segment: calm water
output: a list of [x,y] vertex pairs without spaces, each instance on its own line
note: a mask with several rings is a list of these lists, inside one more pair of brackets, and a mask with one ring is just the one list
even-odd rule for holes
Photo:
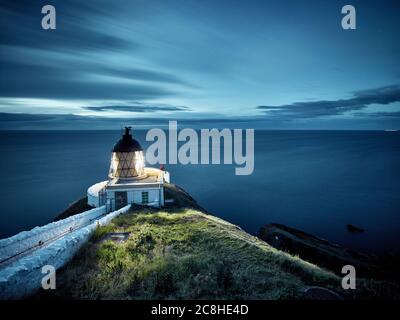
[[[400,132],[257,131],[255,137],[255,170],[252,176],[234,176],[234,166],[229,165],[167,166],[173,182],[183,187],[206,209],[252,233],[256,233],[262,225],[272,222],[282,223],[356,249],[380,252],[385,250],[400,251]],[[46,223],[73,201],[85,195],[87,187],[96,182],[106,179],[112,147],[121,133],[112,131],[68,132],[4,132],[0,133],[0,151],[1,185],[0,238]],[[349,234],[345,227],[348,222],[366,229],[365,234]],[[136,136],[145,148],[145,132],[136,132]]]

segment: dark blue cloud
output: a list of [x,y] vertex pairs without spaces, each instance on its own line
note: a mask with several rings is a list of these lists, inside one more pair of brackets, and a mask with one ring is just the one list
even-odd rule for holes
[[[0,40],[0,44],[7,45],[20,46],[62,51],[104,50],[109,51],[125,49],[133,50],[138,48],[137,44],[131,41],[127,41],[115,34],[111,34],[104,30],[96,30],[95,26],[91,26],[85,23],[88,17],[93,16],[100,19],[107,16],[107,10],[110,6],[104,7],[107,3],[102,1],[88,3],[81,1],[69,0],[71,1],[51,1],[37,0],[33,1],[29,0],[20,0],[16,1],[6,1],[1,3],[0,10],[1,17],[0,26],[2,33]],[[42,6],[49,4],[55,5],[58,18],[56,31],[44,31],[41,27],[41,20],[43,16],[41,13]],[[106,10],[101,11],[98,9],[102,7]]]
[[374,104],[381,105],[386,105],[391,103],[400,102],[400,85],[397,84],[378,88],[359,91],[354,92],[352,98],[334,100],[326,101],[328,100],[301,102],[296,102],[289,104],[277,106],[258,106],[257,108],[265,111],[268,116],[284,119],[307,119],[325,116],[329,116],[342,115],[352,111],[358,111],[364,109],[369,106]]
[[57,116],[53,115],[35,114],[30,114],[10,113],[0,113],[0,122],[15,122],[36,121],[46,121],[54,119]]
[[357,113],[356,116],[362,118],[378,119],[381,118],[391,118],[400,120],[400,111],[396,111],[392,112],[381,112]]
[[[106,129],[113,130],[127,124],[132,124],[135,126],[148,128],[156,126],[160,127],[164,127],[168,126],[168,121],[177,119],[168,117],[156,117],[152,118],[144,117],[119,117],[111,118],[96,116],[83,116],[68,114],[52,114],[0,113],[0,130],[44,130],[42,129],[57,130],[63,129],[70,130],[95,129]],[[252,127],[258,119],[237,117],[229,118],[222,117],[218,118],[197,117],[199,118],[178,119],[179,126],[187,126],[197,128],[218,127],[245,126]]]
[[124,79],[145,81],[166,83],[173,84],[188,86],[192,86],[188,82],[184,81],[177,77],[173,75],[161,72],[150,70],[128,67],[113,66],[107,65],[109,66],[94,64],[90,65],[86,64],[86,65],[82,67],[81,71],[91,72],[94,74],[104,75],[118,77]]
[[136,112],[141,113],[146,112],[150,112],[165,111],[169,112],[176,111],[189,111],[190,109],[185,106],[161,105],[148,104],[136,103],[137,104],[125,105],[117,105],[99,106],[95,106],[83,107],[88,110],[99,111],[115,111]]
[[8,71],[0,74],[0,96],[7,97],[41,98],[64,99],[149,99],[168,96],[172,94],[172,92],[155,85],[147,85],[136,83],[125,83],[97,81],[88,79],[82,79],[82,72],[78,69],[66,69],[62,67],[45,67],[29,65],[25,65],[9,63],[5,67]]
[[[168,73],[123,64],[117,59],[110,61],[114,54],[135,54],[141,47],[131,38],[127,41],[118,33],[100,27],[95,23],[110,17],[109,13],[114,12],[112,3],[105,1],[87,3],[73,0],[74,1],[51,1],[57,11],[57,29],[52,31],[41,29],[41,9],[48,1],[9,1],[0,5],[0,27],[1,31],[0,42],[0,96],[5,97],[63,99],[138,99],[153,99],[173,95],[175,91],[162,85],[193,86],[176,76]],[[100,59],[88,58],[86,54],[100,55]]]
[[[364,114],[356,119],[330,120],[322,120],[304,123],[298,123],[254,117],[236,117],[228,118],[224,117],[214,118],[204,117],[184,119],[179,119],[178,124],[181,128],[188,127],[197,129],[204,128],[246,128],[284,130],[303,130],[307,129],[318,130],[324,129],[331,130],[337,129],[348,130],[378,130],[384,128],[398,128],[400,117],[399,113],[394,112],[392,113],[378,114],[372,113],[368,116]],[[114,130],[128,124],[141,128],[150,128],[154,127],[167,128],[169,120],[176,120],[176,118],[166,117],[157,117],[153,118],[141,117],[128,117],[110,118],[95,116],[82,116],[67,114],[60,115],[50,114],[28,114],[0,113],[0,130],[97,130]]]

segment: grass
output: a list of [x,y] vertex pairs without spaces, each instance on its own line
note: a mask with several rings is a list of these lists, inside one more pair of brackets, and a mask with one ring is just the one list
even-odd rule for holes
[[[330,272],[274,248],[234,226],[217,218],[192,209],[184,209],[177,213],[148,210],[132,212],[114,219],[109,225],[98,228],[90,241],[57,276],[57,290],[46,292],[46,295],[64,298],[81,299],[300,299],[306,287],[318,285],[335,291],[347,298],[358,298],[352,293],[343,292],[340,285],[341,279]],[[381,296],[391,293],[377,291],[379,284],[360,279],[357,294],[362,298],[377,295]],[[130,232],[129,238],[122,243],[101,239],[110,232]]]

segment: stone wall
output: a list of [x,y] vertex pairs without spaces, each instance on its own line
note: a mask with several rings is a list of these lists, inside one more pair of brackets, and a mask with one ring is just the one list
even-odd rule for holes
[[[50,239],[60,233],[67,232],[57,239],[39,247],[35,250],[26,254],[12,262],[0,264],[0,299],[17,299],[22,298],[40,288],[42,279],[46,275],[41,273],[44,265],[52,265],[56,270],[60,268],[70,261],[75,254],[89,238],[98,225],[103,225],[108,223],[115,217],[129,211],[130,205],[105,215],[105,207],[96,208],[72,217],[52,223],[42,227],[35,228],[30,231],[21,233],[7,239],[1,240],[0,245],[0,256],[5,257],[10,255],[13,250],[17,250],[25,249],[31,245],[37,243],[38,239]],[[76,227],[70,231],[69,227]]]

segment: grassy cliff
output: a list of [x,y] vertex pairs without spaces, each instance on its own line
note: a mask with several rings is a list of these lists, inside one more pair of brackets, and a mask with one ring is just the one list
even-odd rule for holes
[[345,299],[382,297],[392,295],[391,287],[383,283],[367,280],[359,279],[357,283],[358,289],[350,292],[341,289],[341,279],[332,273],[292,255],[278,250],[228,222],[202,212],[193,199],[182,190],[171,185],[168,191],[170,196],[176,199],[175,206],[162,210],[134,207],[129,214],[114,219],[110,225],[98,228],[91,240],[57,276],[57,290],[46,292],[46,296],[79,299],[303,299],[307,288],[317,286],[329,289],[338,293]]

